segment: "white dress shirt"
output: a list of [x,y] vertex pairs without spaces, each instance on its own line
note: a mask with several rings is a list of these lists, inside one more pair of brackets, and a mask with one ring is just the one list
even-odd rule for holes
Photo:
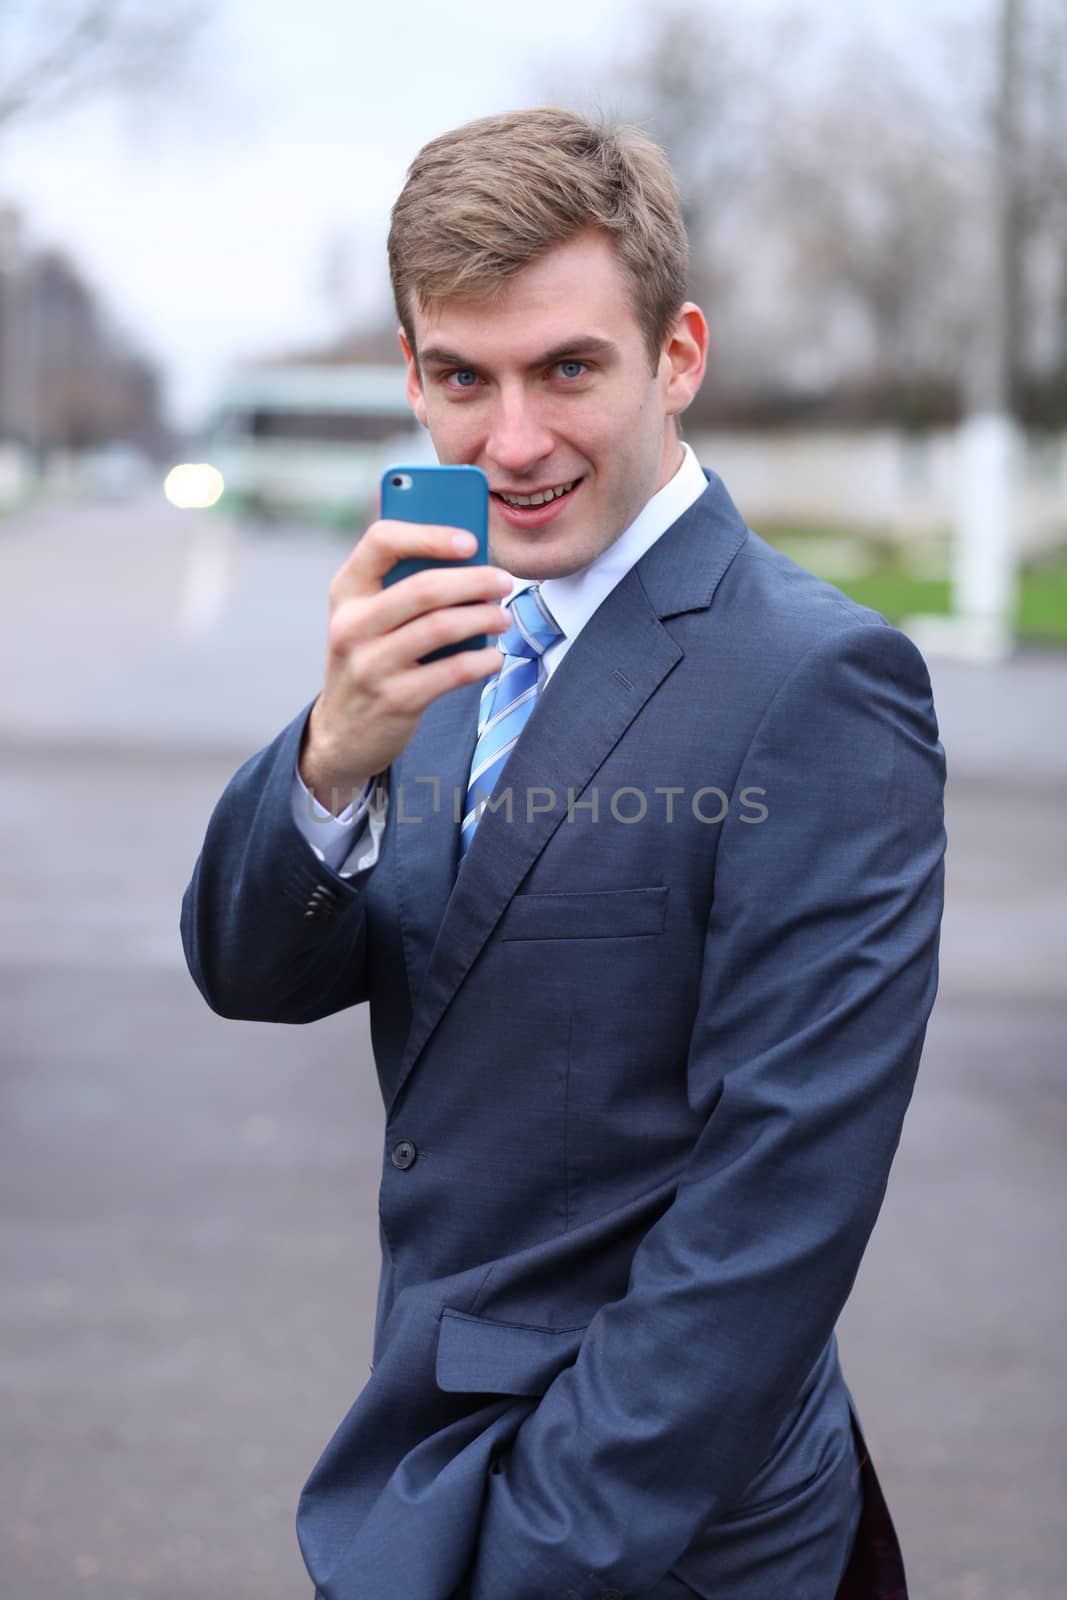
[[[578,634],[613,589],[647,551],[707,489],[707,480],[690,446],[683,441],[683,460],[671,480],[648,501],[631,525],[593,561],[575,573],[540,582],[540,593],[564,634],[542,654],[545,680],[556,670]],[[321,806],[307,789],[296,768],[292,790],[293,821],[318,858],[345,878],[376,864],[385,823],[388,799],[386,775],[368,780],[357,806],[350,805],[337,817]],[[536,580],[515,578],[509,600]]]

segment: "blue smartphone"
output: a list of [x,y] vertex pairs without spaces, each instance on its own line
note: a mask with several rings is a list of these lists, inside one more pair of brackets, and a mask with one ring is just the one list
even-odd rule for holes
[[[478,540],[478,549],[471,557],[449,560],[421,557],[403,558],[383,578],[383,585],[390,585],[415,572],[431,567],[488,564],[488,479],[482,470],[474,466],[400,465],[388,469],[383,475],[381,485],[381,517],[385,519],[460,528],[472,532]],[[465,650],[482,648],[490,642],[484,634],[445,646],[420,659],[420,664]]]

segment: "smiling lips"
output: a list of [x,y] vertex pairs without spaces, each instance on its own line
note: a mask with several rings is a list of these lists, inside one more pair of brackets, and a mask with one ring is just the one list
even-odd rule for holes
[[548,503],[570,492],[579,480],[572,480],[571,482],[527,495],[508,494],[501,491],[493,491],[507,504],[519,508],[538,507]]

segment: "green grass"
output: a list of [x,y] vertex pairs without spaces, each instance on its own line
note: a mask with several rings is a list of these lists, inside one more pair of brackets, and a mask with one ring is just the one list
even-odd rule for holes
[[[913,614],[949,614],[951,607],[951,585],[947,579],[927,578],[894,571],[876,571],[861,577],[842,579],[836,586],[858,602],[880,612],[894,624]],[[1032,571],[1021,574],[1014,623],[1016,634],[1021,640],[1056,642],[1067,646],[1067,570]]]
[[1067,562],[1061,562],[1058,566],[1033,570],[1023,574],[1021,598],[1017,618],[1017,625],[1022,637],[1037,637],[1067,641]]
[[[890,556],[884,543],[838,529],[776,528],[763,535],[801,564],[810,567],[856,601],[877,610],[894,623],[914,614],[949,615],[951,608],[951,584],[949,578],[911,570]],[[1020,640],[1067,645],[1067,551],[1029,566],[1019,575],[1015,630]],[[870,570],[863,570],[863,551],[870,552]]]
[[894,623],[912,614],[949,614],[951,591],[948,579],[929,578],[889,570],[835,581],[837,587],[859,603],[877,610]]

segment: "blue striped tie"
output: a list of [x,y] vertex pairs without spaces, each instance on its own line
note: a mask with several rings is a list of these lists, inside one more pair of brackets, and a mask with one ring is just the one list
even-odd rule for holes
[[460,839],[460,857],[464,858],[475,832],[480,815],[536,702],[541,654],[550,644],[564,636],[540,594],[536,584],[520,592],[508,603],[512,621],[509,629],[497,640],[505,659],[499,673],[486,681],[481,698],[477,741],[472,762]]

